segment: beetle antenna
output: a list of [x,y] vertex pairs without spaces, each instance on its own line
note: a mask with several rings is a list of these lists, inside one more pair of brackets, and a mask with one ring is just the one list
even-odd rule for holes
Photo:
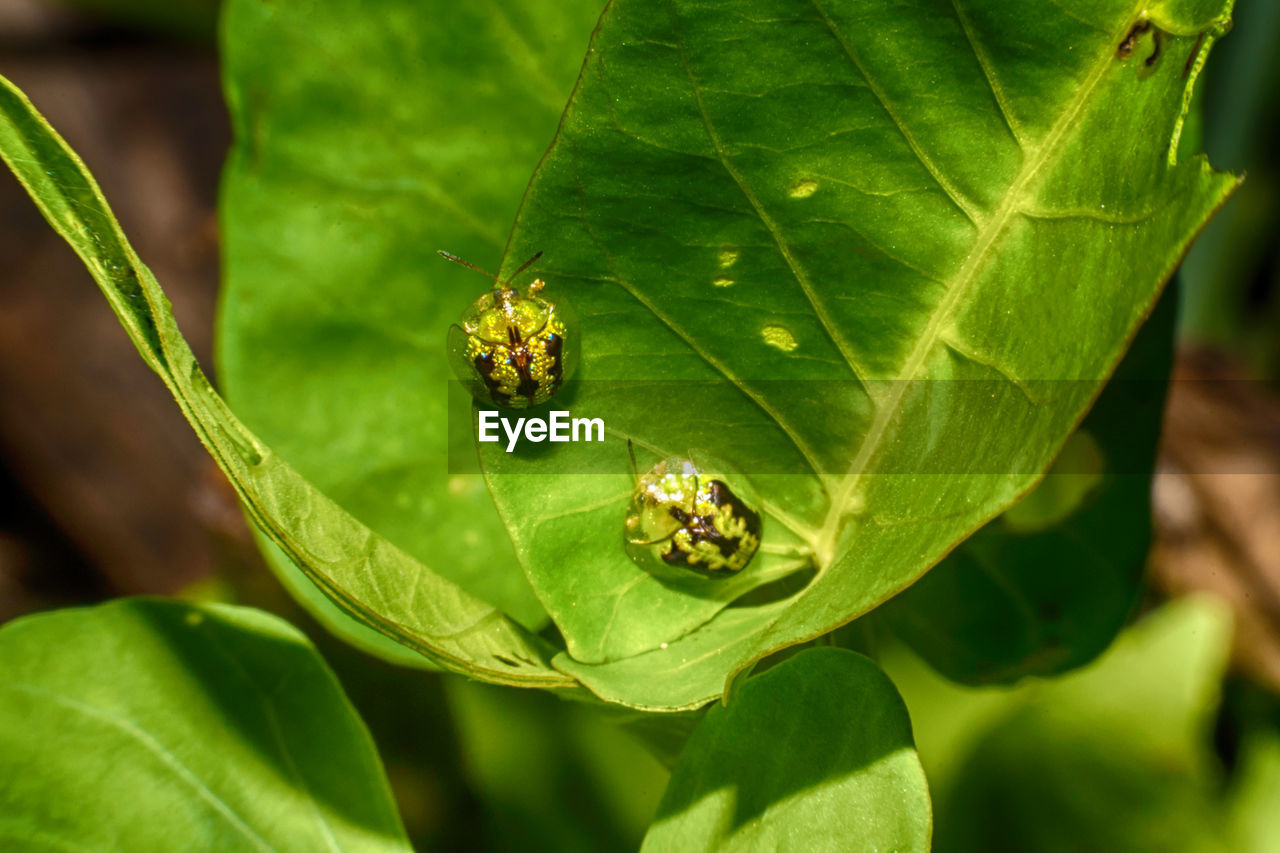
[[532,265],[543,255],[543,251],[538,251],[506,279],[501,284],[502,289],[507,289],[513,279]]
[[443,250],[438,250],[438,254],[448,260],[480,273],[497,282],[497,276],[488,271]]
[[638,486],[640,479],[638,473],[638,466],[632,440],[628,437],[627,445],[633,471],[633,475],[636,483]]

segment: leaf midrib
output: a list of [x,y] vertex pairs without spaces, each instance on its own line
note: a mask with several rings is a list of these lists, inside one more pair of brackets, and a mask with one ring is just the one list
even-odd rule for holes
[[[889,426],[900,412],[909,381],[916,376],[940,340],[942,331],[954,318],[954,313],[1010,221],[1025,200],[1027,185],[1058,152],[1058,146],[1113,63],[1114,56],[1105,51],[1060,117],[1036,147],[1026,150],[1022,166],[992,215],[981,224],[974,248],[926,324],[898,374],[889,384],[891,390],[876,406],[876,412],[863,443],[834,491],[828,514],[818,532],[816,557],[819,571],[824,571],[835,560],[834,548],[849,508],[860,504],[855,495],[870,462],[884,443]],[[1143,0],[1124,19],[1123,27],[1114,31],[1111,43],[1118,43],[1148,3]]]
[[267,723],[279,755],[284,761],[290,782],[305,798],[309,812],[323,835],[327,848],[334,853],[341,853],[341,849],[328,816],[320,804],[306,777],[300,771],[289,744],[285,738],[275,700],[271,695],[300,670],[292,669],[285,673],[273,691],[267,691],[249,669],[225,644],[216,631],[209,629],[208,620],[202,620],[200,633],[207,642],[208,647],[217,652],[228,664],[228,669],[235,671],[246,682],[257,699],[260,713]]
[[13,681],[1,688],[45,701],[108,726],[141,746],[159,760],[162,765],[193,789],[202,800],[218,815],[259,850],[272,851],[277,850],[251,826],[223,797],[216,792],[190,767],[164,744],[145,729],[124,717],[102,708],[61,695],[37,685]]
[[[846,363],[855,380],[865,389],[869,371],[858,363],[854,350],[818,298],[806,273],[795,257],[779,226],[770,215],[742,175],[732,163],[718,132],[710,118],[699,83],[689,63],[682,36],[677,25],[675,46],[696,103],[700,118],[718,160],[742,193],[770,235],[823,329]],[[678,16],[674,0],[669,0],[674,15]],[[797,446],[808,455],[808,451],[797,442]],[[821,474],[815,465],[815,472]]]

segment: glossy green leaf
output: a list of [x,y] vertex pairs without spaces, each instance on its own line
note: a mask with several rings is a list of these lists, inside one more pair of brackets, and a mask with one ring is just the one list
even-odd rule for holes
[[927,784],[913,745],[910,720],[894,686],[873,661],[845,649],[808,649],[746,682],[728,705],[712,707],[683,752],[643,847],[643,851],[760,850],[928,851],[931,823]]
[[900,637],[944,675],[965,683],[1008,682],[1027,675],[1048,675],[1084,664],[1107,648],[1137,604],[1150,540],[1150,492],[1173,352],[1177,289],[1169,287],[1081,426],[1071,437],[1047,477],[1026,498],[971,537],[917,583],[877,611]]
[[86,167],[15,86],[0,77],[0,154],[54,229],[82,259],[143,358],[167,385],[198,436],[228,477],[254,523],[299,566],[306,577],[358,621],[443,666],[492,681],[535,686],[566,686],[571,680],[547,666],[546,644],[490,605],[481,602],[373,532],[325,496],[244,427],[210,385],[178,329],[169,304],[155,278],[133,251]]
[[720,696],[724,690],[723,674],[728,666],[750,652],[756,631],[766,628],[785,605],[784,601],[765,606],[748,608],[731,608],[703,628],[648,652],[605,664],[583,664],[564,652],[555,656],[552,661],[556,667],[574,677],[598,696],[627,698],[624,703],[639,710],[689,711],[702,706]]
[[22,618],[0,629],[0,846],[7,850],[295,850],[406,851],[410,850],[371,737],[319,655],[297,630],[268,614],[244,608],[132,599],[88,609],[61,611]]
[[[524,456],[481,445],[482,464],[532,583],[580,666],[630,668],[600,694],[623,704],[651,705],[650,684],[663,683],[661,643],[688,642],[724,617],[741,626],[717,642],[734,648],[662,701],[677,707],[722,689],[726,678],[749,662],[849,621],[899,591],[1035,484],[1082,416],[1194,236],[1237,183],[1198,158],[1172,162],[1185,105],[1208,50],[1227,22],[1227,0],[1057,3],[747,0],[731,3],[617,0],[603,17],[558,136],[527,191],[504,269],[538,248],[548,250],[540,275],[569,295],[583,319],[581,382],[569,399],[576,415],[604,417],[611,431],[592,474],[570,471],[584,451],[571,444]],[[818,571],[810,585],[765,622],[724,612],[728,596],[660,585],[630,562],[620,546],[621,516],[631,484],[627,436],[651,459],[695,447],[727,457],[751,475],[767,499],[766,540],[780,550],[809,549]]]
[[[535,630],[547,620],[521,571],[480,476],[448,473],[445,333],[467,304],[492,283],[436,256],[444,248],[484,266],[496,266],[504,235],[532,168],[552,137],[602,0],[547,5],[517,0],[424,9],[407,0],[380,3],[376,13],[351,0],[278,4],[233,0],[227,7],[222,41],[227,95],[237,141],[226,169],[221,204],[226,280],[219,324],[219,369],[231,404],[248,425],[318,487],[371,528],[467,591]],[[404,654],[340,613],[282,555],[268,553],[283,581],[325,622],[345,637],[404,663]],[[381,580],[389,594],[409,595],[416,583],[414,570],[386,573]]]

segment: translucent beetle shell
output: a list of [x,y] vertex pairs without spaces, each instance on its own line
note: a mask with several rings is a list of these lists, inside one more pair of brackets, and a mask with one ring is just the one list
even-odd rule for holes
[[695,451],[686,456],[667,457],[637,479],[625,521],[625,547],[632,560],[649,572],[670,577],[692,571],[708,577],[725,577],[743,570],[755,556],[761,541],[763,522],[758,495],[744,476],[723,460]]
[[[540,251],[508,278],[472,303],[449,329],[447,342],[450,362],[455,374],[477,400],[503,408],[524,408],[541,404],[551,399],[571,376],[576,364],[578,335],[576,321],[567,301],[550,299],[542,293],[544,282],[538,278],[522,294],[510,285],[511,281],[541,256]],[[496,278],[483,270],[443,251],[445,258]]]

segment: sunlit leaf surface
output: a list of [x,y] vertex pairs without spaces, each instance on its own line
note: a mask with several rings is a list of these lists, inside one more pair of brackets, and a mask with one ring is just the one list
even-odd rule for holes
[[372,739],[322,659],[298,631],[275,617],[251,609],[132,599],[95,607],[25,617],[0,629],[0,847],[12,850],[253,850],[410,851]]
[[[690,657],[660,653],[717,630],[713,653],[680,679],[687,700],[703,697],[746,662],[849,621],[909,584],[964,538],[1032,487],[1085,412],[1195,234],[1237,183],[1198,157],[1172,162],[1186,97],[1227,10],[1225,2],[930,3],[830,2],[825,0],[719,3],[618,1],[605,14],[555,144],[531,184],[513,235],[509,269],[535,247],[549,250],[543,276],[566,291],[584,320],[582,378],[570,399],[575,413],[606,418],[613,440],[588,451],[570,444],[523,456],[480,445],[492,488],[533,586],[567,641],[565,666],[610,700],[646,705],[666,666]],[[723,610],[730,595],[665,586],[630,563],[618,541],[631,474],[624,441],[631,437],[643,462],[694,447],[726,456],[753,477],[769,504],[765,542],[813,559],[818,574],[788,605],[759,620]],[[769,575],[775,567],[762,559],[746,571]]]
[[845,649],[808,649],[761,675],[748,679],[726,707],[713,707],[686,746],[644,845],[643,851],[760,850],[928,851],[931,823],[927,784],[914,748],[907,712],[891,682],[870,660]]

